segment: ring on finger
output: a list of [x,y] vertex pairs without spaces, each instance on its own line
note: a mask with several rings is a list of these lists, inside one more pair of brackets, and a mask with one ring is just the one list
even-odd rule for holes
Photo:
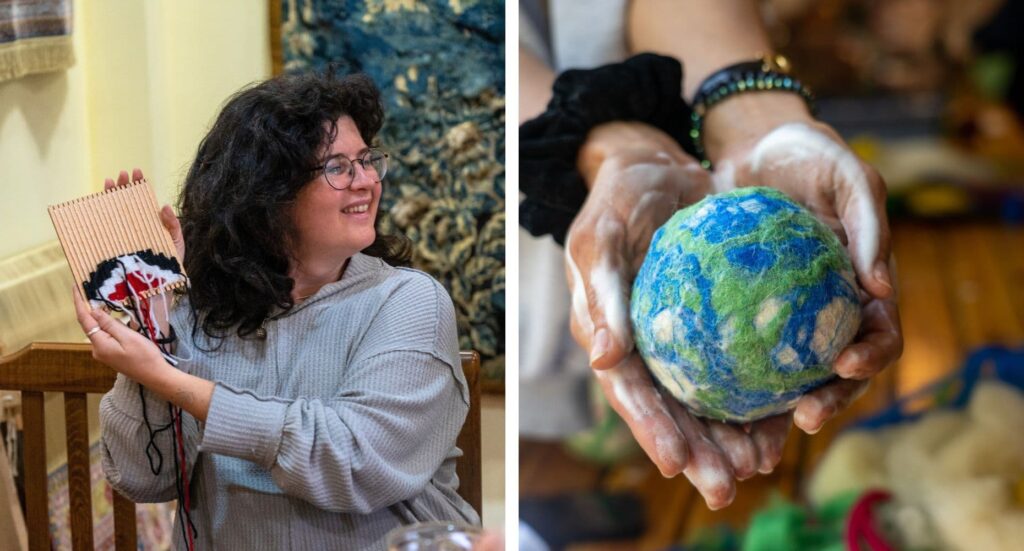
[[101,330],[100,326],[96,326],[88,331],[87,333],[86,331],[86,337],[88,338],[92,338],[90,337]]

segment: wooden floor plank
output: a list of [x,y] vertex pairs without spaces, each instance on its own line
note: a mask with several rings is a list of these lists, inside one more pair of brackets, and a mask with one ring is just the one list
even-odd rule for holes
[[1020,315],[1024,315],[1024,226],[1004,226],[998,234],[997,239],[997,249],[1000,253],[1001,261],[1000,265],[1004,278],[1008,285],[1012,308]]
[[1024,330],[1024,325],[1013,307],[1000,264],[1007,257],[995,248],[1001,228],[997,226],[972,224],[946,231],[950,277],[947,281],[952,295],[957,327],[965,345],[969,349],[989,344],[1012,344],[1018,341]]
[[926,385],[942,374],[948,373],[959,365],[964,351],[954,317],[948,280],[948,256],[940,251],[948,246],[943,240],[947,231],[937,226],[928,226],[916,223],[895,225],[893,233],[893,252],[897,268],[897,285],[904,340],[904,352],[897,367],[896,393],[902,395]]
[[997,338],[1001,344],[1014,345],[1024,341],[1024,310],[1017,307],[1015,298],[1024,286],[1024,280],[1012,278],[1011,269],[1024,253],[1022,250],[1004,250],[1001,246],[1001,238],[1005,233],[1005,227],[996,225],[977,225],[969,228],[967,234],[974,246],[970,249],[981,270],[983,285],[986,290],[981,296],[989,300],[988,304],[994,305],[998,303],[999,307],[996,311],[1002,318],[993,318],[996,324],[1002,324],[1002,329]]

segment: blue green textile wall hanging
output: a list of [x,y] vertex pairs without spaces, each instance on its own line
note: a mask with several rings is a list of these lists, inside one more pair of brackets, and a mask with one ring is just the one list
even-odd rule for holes
[[382,198],[385,231],[402,231],[415,243],[413,266],[437,277],[452,294],[458,319],[461,349],[474,349],[482,354],[485,388],[500,388],[504,377],[504,198],[505,194],[504,149],[504,2],[497,0],[280,0],[280,38],[284,72],[322,69],[329,63],[337,64],[341,73],[360,72],[368,74],[382,90],[387,119],[377,141],[393,155]]

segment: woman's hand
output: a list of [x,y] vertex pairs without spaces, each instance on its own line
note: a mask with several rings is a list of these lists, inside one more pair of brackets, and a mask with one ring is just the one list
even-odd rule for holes
[[650,127],[637,123],[610,123],[594,129],[580,154],[580,169],[590,188],[588,198],[569,231],[566,242],[567,275],[573,296],[570,328],[579,344],[590,352],[591,364],[610,404],[626,422],[638,442],[665,477],[684,473],[714,510],[729,505],[735,494],[735,480],[771,471],[779,461],[790,424],[790,414],[773,417],[745,427],[699,419],[669,395],[659,392],[640,356],[635,352],[628,305],[633,281],[645,257],[652,235],[674,212],[703,198],[711,189],[709,175],[669,137]]
[[633,350],[616,366],[596,370],[595,374],[612,407],[628,425],[635,439],[665,477],[672,477],[682,472],[701,494],[710,509],[715,510],[728,506],[735,497],[736,479],[743,480],[760,473],[769,474],[780,461],[791,423],[791,414],[787,413],[757,421],[743,426],[698,418],[668,393],[658,390],[638,353]]
[[889,266],[890,234],[885,208],[886,186],[879,174],[870,166],[860,161],[832,128],[811,118],[799,97],[785,92],[763,92],[729,99],[709,111],[706,120],[706,148],[715,168],[716,191],[754,185],[775,187],[802,204],[833,229],[847,247],[863,293],[863,319],[858,337],[836,359],[834,370],[842,378],[801,398],[794,413],[794,421],[804,432],[813,433],[866,389],[867,380],[895,361],[902,352],[903,341]]
[[128,377],[140,383],[150,379],[157,370],[174,370],[164,359],[157,346],[147,338],[114,319],[108,314],[100,309],[90,310],[77,288],[73,291],[77,320],[92,344],[93,357]]
[[[169,234],[174,244],[179,262],[183,264],[185,257],[185,247],[181,227],[177,217],[170,205],[164,205],[159,212],[161,222]],[[104,183],[104,191],[110,190],[118,186],[125,186],[132,182],[144,179],[142,170],[135,167],[132,171],[130,180],[127,171],[121,170],[116,181],[111,178],[107,178]]]
[[200,422],[205,422],[209,409],[214,387],[212,382],[180,371],[168,364],[155,344],[142,335],[114,319],[101,309],[90,310],[76,287],[73,291],[77,320],[90,341],[94,358],[152,391],[162,398],[185,410]]
[[628,305],[633,281],[645,257],[653,233],[679,209],[698,201],[710,191],[710,176],[666,134],[645,124],[616,122],[602,125],[592,130],[579,155],[579,169],[590,189],[586,201],[568,231],[565,246],[567,276],[572,294],[571,329],[576,340],[589,354],[592,368],[608,368],[621,363],[633,348]]
[[833,367],[839,378],[805,395],[798,402],[793,416],[795,425],[809,434],[817,433],[826,422],[844,409],[867,390],[870,378],[895,361],[901,355],[903,344],[898,308],[894,295],[884,298],[875,298],[863,293],[861,326],[855,341],[841,352]]

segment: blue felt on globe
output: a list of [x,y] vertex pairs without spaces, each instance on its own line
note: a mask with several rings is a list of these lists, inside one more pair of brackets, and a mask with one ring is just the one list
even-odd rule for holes
[[800,396],[832,378],[832,362],[857,333],[861,314],[852,264],[835,234],[808,211],[775,189],[754,187],[714,195],[678,212],[654,234],[649,250],[632,288],[631,317],[638,351],[658,381],[679,400],[700,416],[738,422],[755,420],[791,409]]

